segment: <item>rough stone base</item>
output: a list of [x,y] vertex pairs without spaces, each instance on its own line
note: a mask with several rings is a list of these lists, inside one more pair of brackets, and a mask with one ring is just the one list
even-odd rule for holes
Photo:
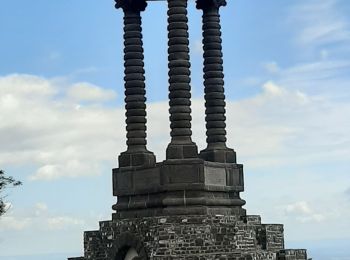
[[136,249],[141,259],[159,260],[174,259],[212,260],[216,259],[227,260],[307,260],[306,250],[284,250],[284,244],[283,225],[275,224],[262,224],[259,216],[248,216],[241,218],[234,216],[226,216],[220,215],[212,216],[208,215],[198,216],[189,215],[185,216],[152,217],[128,219],[115,219],[111,221],[100,222],[100,230],[85,232],[84,236],[85,258],[71,258],[71,260],[113,260],[124,259],[125,253],[130,247]]

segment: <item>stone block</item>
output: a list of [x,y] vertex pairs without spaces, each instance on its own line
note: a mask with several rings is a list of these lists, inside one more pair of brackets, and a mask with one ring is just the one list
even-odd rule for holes
[[185,159],[198,158],[198,148],[195,143],[185,144],[178,144],[170,143],[166,151],[166,158],[169,159]]
[[265,229],[266,239],[266,248],[267,250],[278,251],[284,248],[284,230],[283,225],[279,224],[267,224],[263,225],[263,227]]
[[118,196],[120,194],[128,192],[133,190],[134,189],[133,180],[133,171],[121,171],[118,169],[113,169],[113,194],[114,196]]
[[245,215],[247,216],[243,216],[242,218],[245,223],[249,225],[261,225],[261,216],[257,215]]
[[154,193],[161,191],[161,182],[160,167],[151,167],[153,168],[131,169],[123,169],[121,168],[113,169],[113,195],[116,196]]
[[204,159],[206,161],[224,163],[236,163],[236,154],[234,150],[232,149],[227,148],[225,149],[221,149],[209,148],[211,149],[206,149],[200,152],[200,158]]
[[152,153],[148,151],[141,152],[137,151],[138,152],[131,152],[127,151],[122,153],[118,156],[119,167],[143,167],[145,168],[150,167],[154,167],[156,163],[156,159],[153,153]]
[[277,260],[307,260],[307,253],[305,249],[282,249],[284,250],[280,250],[277,254]]
[[141,191],[143,190],[146,192],[150,192],[150,191],[159,189],[160,185],[161,178],[160,173],[160,169],[157,167],[153,167],[155,168],[143,169],[133,173],[133,179],[134,187],[137,192],[137,190]]
[[[122,216],[126,216],[121,211],[127,211],[131,214],[125,214],[129,217],[134,216],[150,216],[156,214],[164,214],[167,212],[172,212],[172,214],[205,214],[209,212],[216,214],[224,214],[237,213],[244,215],[244,210],[240,209],[246,202],[239,197],[239,192],[243,191],[244,184],[243,177],[243,166],[239,164],[219,163],[202,161],[204,160],[196,158],[192,159],[168,160],[158,164],[154,167],[148,168],[119,168],[113,170],[113,194],[118,197],[118,203],[112,207]],[[147,210],[148,212],[143,213],[139,210]],[[183,209],[178,207],[187,207]]]
[[113,192],[114,196],[137,195],[143,194],[158,193],[168,190],[196,190],[219,191],[224,191],[229,192],[233,191],[240,192],[244,190],[243,170],[243,166],[239,164],[229,164],[206,162],[199,159],[188,159],[184,160],[167,160],[151,168],[119,168],[113,170]]
[[203,164],[187,162],[183,159],[183,163],[179,164],[180,163],[171,163],[167,161],[163,164],[161,168],[162,178],[163,185],[168,186],[179,184],[192,184],[199,183],[203,182],[201,176],[203,173]]
[[215,185],[221,186],[225,186],[229,183],[227,183],[226,169],[221,167],[217,167],[205,166],[204,168],[205,184],[208,185],[212,185],[217,186]]

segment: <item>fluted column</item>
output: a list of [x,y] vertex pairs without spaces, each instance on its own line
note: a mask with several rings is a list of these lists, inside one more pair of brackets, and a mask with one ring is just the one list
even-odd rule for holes
[[145,10],[147,3],[143,0],[116,0],[116,8],[122,8],[124,12],[124,57],[125,75],[124,79],[125,83],[125,96],[127,143],[127,151],[122,153],[119,157],[119,167],[139,166],[150,167],[155,165],[155,157],[153,153],[148,151],[146,147],[146,107],[144,65],[144,60],[142,36],[141,19],[140,12]]
[[236,155],[233,149],[227,148],[226,143],[226,118],[224,86],[223,61],[222,48],[221,30],[219,8],[226,5],[226,0],[197,0],[197,8],[203,10],[202,23],[203,21],[203,27],[204,69],[203,68],[204,76],[206,116],[207,142],[207,148],[200,153],[200,157],[208,161],[234,163],[236,162]]
[[190,78],[189,45],[188,23],[187,12],[187,0],[168,0],[168,39],[169,83],[169,94],[171,138],[171,141],[167,149],[167,159],[181,159],[198,157],[198,150],[196,145],[191,138],[192,134],[191,127],[191,95]]

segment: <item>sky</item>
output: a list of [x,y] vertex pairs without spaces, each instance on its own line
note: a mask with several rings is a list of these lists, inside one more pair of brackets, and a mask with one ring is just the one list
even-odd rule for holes
[[[0,168],[23,182],[23,186],[6,191],[9,212],[0,218],[0,260],[19,260],[23,259],[52,260],[81,255],[83,251],[82,235],[84,230],[98,229],[98,221],[111,219],[112,207],[116,200],[112,195],[111,169],[117,167],[117,156],[126,149],[123,101],[123,66],[122,11],[114,9],[112,0],[83,0],[37,1],[16,0],[1,2],[0,20]],[[349,260],[350,230],[350,20],[350,2],[346,0],[298,0],[290,1],[268,0],[228,0],[228,5],[221,9],[227,113],[228,146],[236,150],[239,162],[245,166],[245,192],[241,195],[247,202],[246,208],[249,215],[261,214],[264,223],[284,223],[286,247],[308,248],[310,258],[325,260]],[[166,147],[169,141],[167,63],[166,2],[151,2],[143,14],[143,23],[148,110],[148,148],[156,154],[158,162],[164,160]],[[205,148],[205,132],[202,69],[201,14],[195,7],[194,1],[190,1],[188,7],[192,73],[193,139],[201,149]]]

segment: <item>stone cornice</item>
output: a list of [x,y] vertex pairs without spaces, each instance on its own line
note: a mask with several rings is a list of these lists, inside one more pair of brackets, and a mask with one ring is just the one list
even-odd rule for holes
[[197,0],[196,3],[197,10],[198,9],[204,9],[202,10],[213,8],[217,8],[217,9],[221,7],[222,6],[226,6],[227,3],[226,0]]
[[115,6],[117,9],[121,8],[125,11],[140,11],[138,12],[144,11],[147,6],[147,4],[146,0],[115,0],[116,3]]

